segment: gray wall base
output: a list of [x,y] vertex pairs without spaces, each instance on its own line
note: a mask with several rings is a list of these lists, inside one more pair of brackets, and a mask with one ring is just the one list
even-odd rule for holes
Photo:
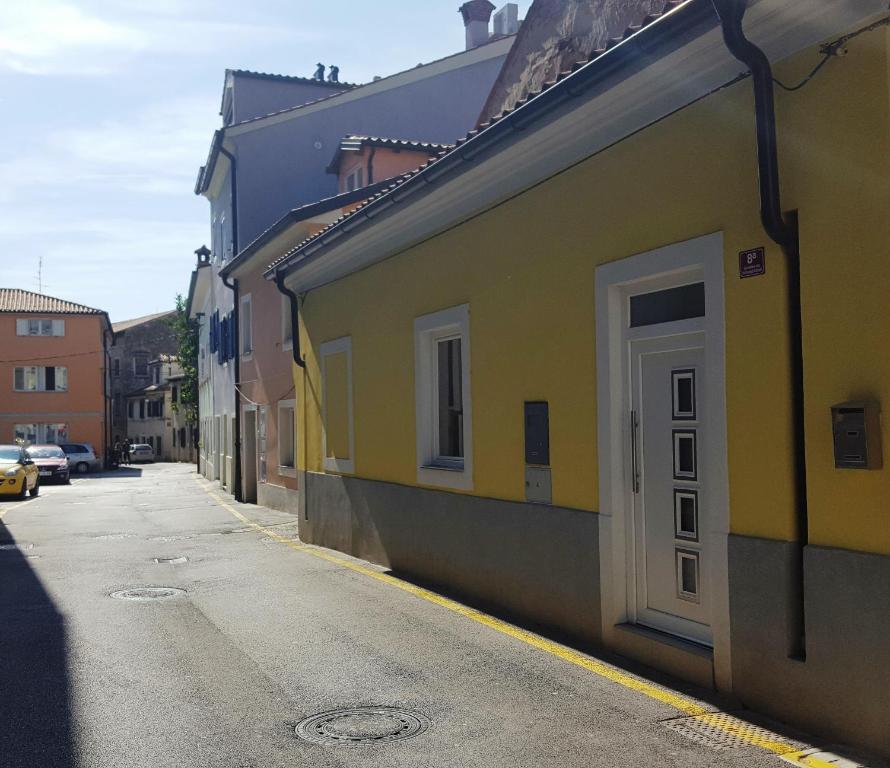
[[306,473],[303,485],[307,513],[300,520],[301,539],[383,565],[408,576],[442,586],[468,598],[497,607],[521,619],[545,625],[587,642],[601,641],[597,514],[546,505],[510,502],[335,475]]
[[796,597],[794,581],[791,577],[800,549],[793,543],[733,535],[729,542],[730,601],[732,642],[733,693],[747,705],[782,720],[798,724],[821,736],[865,747],[890,756],[890,557],[838,549],[809,546],[803,552],[806,630],[806,661],[788,658],[794,646],[793,605]]
[[295,515],[299,513],[299,496],[298,491],[267,483],[257,483],[257,504],[280,511],[291,513]]

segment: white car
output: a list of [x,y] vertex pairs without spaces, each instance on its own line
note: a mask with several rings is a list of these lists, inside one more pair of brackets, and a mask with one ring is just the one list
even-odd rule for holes
[[58,444],[68,458],[71,471],[82,474],[92,470],[97,471],[102,468],[101,460],[97,457],[91,444],[75,443]]
[[155,457],[152,446],[147,444],[132,444],[130,450],[131,463],[146,462],[153,462]]

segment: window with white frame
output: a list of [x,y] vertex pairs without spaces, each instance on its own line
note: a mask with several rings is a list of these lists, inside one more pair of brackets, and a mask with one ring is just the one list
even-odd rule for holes
[[472,489],[472,418],[470,389],[469,306],[463,305],[414,319],[418,483],[462,489]]
[[363,167],[358,167],[349,172],[345,179],[343,192],[350,192],[360,188],[363,186]]
[[278,466],[279,474],[287,476],[295,476],[296,463],[295,416],[295,400],[291,399],[278,402],[278,422],[277,426],[278,446]]
[[293,346],[293,339],[290,306],[290,299],[282,294],[282,350],[291,350]]
[[320,348],[320,362],[322,382],[323,456],[324,468],[329,471],[354,473],[354,436],[352,390],[352,356],[351,337],[344,337],[339,339],[322,344]]
[[60,320],[37,318],[18,318],[16,321],[16,332],[18,336],[65,336],[65,320]]
[[68,390],[68,367],[27,366],[14,368],[14,390],[21,392],[63,392]]
[[240,330],[241,342],[241,354],[245,357],[250,357],[253,351],[252,342],[252,306],[251,295],[247,294],[241,298]]
[[68,440],[68,425],[63,423],[51,423],[47,424],[15,424],[14,440],[21,441],[30,444],[56,444],[64,442]]

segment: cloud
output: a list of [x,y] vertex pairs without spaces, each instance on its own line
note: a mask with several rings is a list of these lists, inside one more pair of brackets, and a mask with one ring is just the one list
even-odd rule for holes
[[213,130],[218,122],[216,94],[210,96],[178,98],[144,107],[133,114],[108,118],[88,127],[56,129],[43,136],[41,141],[31,149],[0,161],[0,203],[10,204],[22,200],[27,193],[43,190],[48,194],[57,194],[67,188],[78,190],[77,194],[124,195],[131,193],[146,193],[152,195],[181,196],[190,194],[198,167],[206,155]]
[[39,0],[28,3],[12,3],[4,9],[4,23],[0,33],[0,67],[27,74],[52,74],[59,70],[68,71],[98,72],[106,69],[95,62],[79,60],[75,56],[81,49],[126,52],[144,48],[147,43],[146,37],[136,29],[88,15],[75,6],[59,2]]
[[229,22],[213,17],[213,8],[197,2],[132,0],[116,3],[113,10],[103,9],[101,13],[91,12],[68,0],[31,0],[14,2],[11,8],[4,7],[3,24],[0,28],[0,69],[28,75],[108,75],[116,73],[142,55],[204,56],[207,43],[217,48],[227,48],[322,39],[323,35],[295,27],[254,24],[247,21]]

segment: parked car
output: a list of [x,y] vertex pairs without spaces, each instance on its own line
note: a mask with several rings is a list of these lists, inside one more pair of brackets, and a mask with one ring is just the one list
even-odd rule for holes
[[59,446],[68,457],[71,468],[76,472],[81,474],[93,470],[97,470],[101,469],[101,461],[96,455],[91,444],[79,443],[66,443]]
[[33,498],[39,494],[40,480],[37,467],[32,459],[28,457],[23,447],[19,445],[0,445],[0,495],[13,495],[23,500],[29,492]]
[[152,445],[144,444],[133,444],[131,447],[131,463],[149,462],[153,462],[155,457]]
[[37,467],[41,482],[47,482],[52,481],[64,483],[70,483],[70,465],[68,457],[58,445],[31,445],[26,450],[27,456],[32,459]]

